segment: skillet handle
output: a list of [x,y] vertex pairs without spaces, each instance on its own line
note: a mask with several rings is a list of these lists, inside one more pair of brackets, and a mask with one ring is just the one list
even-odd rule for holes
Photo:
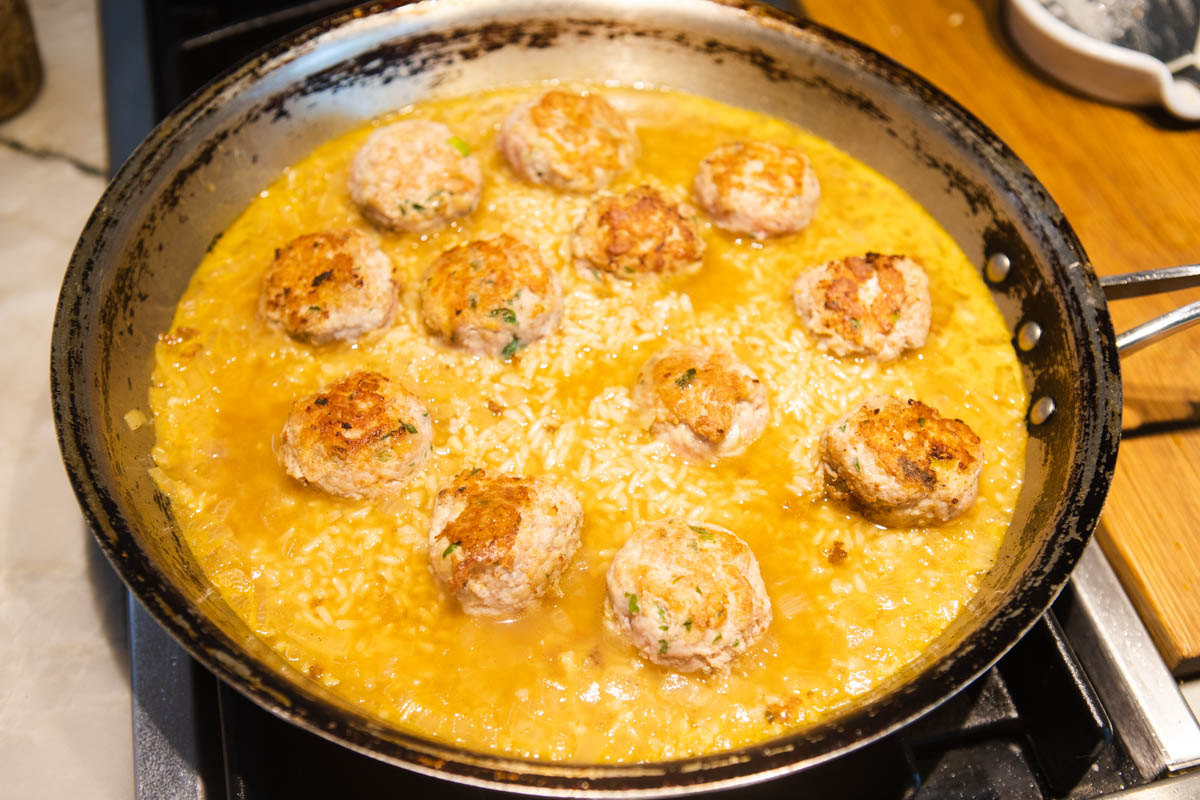
[[[1200,263],[1156,270],[1101,277],[1100,283],[1109,301],[1196,287],[1200,286]],[[1200,301],[1195,301],[1135,327],[1118,335],[1116,341],[1118,351],[1123,355],[1131,354],[1166,336],[1200,322]]]

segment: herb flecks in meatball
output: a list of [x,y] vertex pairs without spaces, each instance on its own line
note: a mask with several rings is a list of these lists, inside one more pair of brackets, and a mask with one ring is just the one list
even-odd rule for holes
[[868,253],[861,257],[854,256],[832,261],[804,272],[793,284],[793,298],[796,309],[804,325],[820,346],[840,356],[865,354],[884,361],[896,359],[904,352],[924,345],[930,329],[931,307],[928,278],[924,270],[914,261],[904,256]]
[[432,437],[432,421],[420,400],[397,383],[376,372],[358,372],[296,401],[284,426],[277,455],[288,474],[335,495],[354,499],[382,496],[403,488],[424,463],[429,454]]
[[391,260],[364,233],[351,229],[305,234],[276,250],[274,260],[265,274],[259,300],[259,314],[266,321],[277,326],[296,339],[318,345],[337,340],[351,341],[368,332],[386,326],[392,321],[398,301]]
[[740,454],[762,434],[770,415],[767,391],[753,371],[734,354],[725,349],[692,344],[671,343],[649,359],[639,372],[633,394],[634,403],[650,418],[651,432],[668,444],[677,455],[695,461],[708,461]]
[[501,234],[492,238],[474,241],[447,250],[431,265],[424,278],[421,291],[422,317],[427,328],[453,345],[473,353],[496,356],[508,361],[521,349],[543,337],[558,325],[562,309],[562,290],[558,276],[543,260],[535,248],[508,234]]
[[706,248],[691,208],[672,200],[652,186],[641,185],[619,196],[603,195],[594,200],[574,233],[573,249],[577,265],[582,268],[604,272],[621,278],[632,279],[649,275],[686,274],[699,269]]
[[983,461],[982,442],[964,421],[942,417],[938,411],[918,401],[878,396],[868,399],[821,434],[820,451],[823,472],[829,495],[851,503],[873,522],[892,527],[910,527],[936,524],[954,519],[967,511],[976,500]]
[[525,181],[574,192],[592,192],[606,187],[615,177],[630,167],[638,153],[638,140],[626,121],[601,95],[589,91],[575,92],[558,89],[551,89],[516,107],[504,121],[498,140],[498,147],[516,174]]
[[763,141],[737,141],[718,146],[700,162],[693,186],[699,203],[718,226],[736,233],[745,233],[759,239],[798,232],[808,226],[814,214],[820,193],[819,183],[807,156],[794,148]]
[[545,479],[514,476],[489,477],[483,469],[474,469],[458,475],[452,484],[438,490],[431,519],[429,558],[434,575],[443,586],[456,595],[468,615],[512,617],[524,612],[548,594],[557,591],[558,582],[580,544],[582,509],[575,496]]
[[640,525],[615,555],[607,573],[606,620],[614,631],[632,644],[642,656],[656,664],[683,672],[721,670],[754,645],[768,627],[773,613],[757,562],[748,545],[730,531],[710,523],[672,518]]
[[351,166],[349,188],[353,200],[372,222],[389,229],[417,233],[431,231],[474,211],[479,201],[482,184],[482,173],[478,160],[464,141],[443,124],[427,120],[413,119],[396,123],[374,131],[356,155]]

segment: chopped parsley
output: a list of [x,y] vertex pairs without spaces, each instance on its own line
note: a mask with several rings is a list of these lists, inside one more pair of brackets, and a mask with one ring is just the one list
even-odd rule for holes
[[628,610],[630,615],[638,614],[640,611],[637,595],[633,593],[625,592],[628,602]]
[[850,322],[851,326],[857,331],[861,326],[860,321],[856,318],[851,317]]
[[689,528],[699,535],[700,538],[706,541],[715,541],[715,534],[711,531],[705,528],[696,526],[688,525]]
[[407,433],[412,434],[417,434],[418,430],[415,426],[410,423],[404,422],[406,423],[402,423],[402,426]]
[[717,634],[713,641],[714,644],[718,642],[723,638],[723,634]]
[[681,389],[684,388],[694,380],[697,374],[697,370],[694,368],[689,368],[685,373],[675,380],[675,384]]
[[660,604],[656,604],[656,608],[661,621],[666,621],[666,612],[664,607]]
[[859,461],[856,456],[852,464],[857,472],[861,473],[862,471]]
[[668,641],[664,639],[659,639],[659,655],[665,655],[668,649]]
[[924,427],[926,423],[926,419],[923,417],[918,417],[917,421],[919,426]]
[[472,310],[476,310],[477,306],[477,297],[473,295],[469,297],[469,305]]
[[377,460],[382,462],[389,461],[392,457],[391,451],[387,450],[380,450],[376,456]]
[[507,324],[513,325],[517,324],[517,318],[516,314],[512,309],[504,307],[492,309],[489,313],[489,316],[501,318],[502,321]]
[[501,352],[501,357],[508,362],[520,347],[518,337],[514,335],[511,341],[505,346]]
[[690,617],[683,622],[683,626],[687,632],[690,632],[693,624],[693,621]]
[[425,206],[415,202],[410,203],[415,211],[422,212],[425,210]]
[[848,423],[844,421],[844,422],[841,423],[839,427],[839,431],[844,432],[846,431],[847,425]]
[[735,639],[733,643],[732,642],[732,647],[738,647],[740,643],[740,639]]
[[459,542],[451,542],[445,549],[442,554],[442,558],[447,558],[451,554],[457,549],[459,548],[460,544]]
[[449,144],[459,151],[462,156],[465,157],[469,156],[471,152],[469,145],[457,135],[452,135],[449,140]]
[[308,308],[309,311],[319,312],[322,310],[320,305],[310,305]]

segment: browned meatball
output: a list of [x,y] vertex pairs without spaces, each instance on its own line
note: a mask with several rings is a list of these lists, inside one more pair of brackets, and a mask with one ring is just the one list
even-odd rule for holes
[[695,180],[695,191],[700,204],[718,226],[737,233],[745,233],[760,239],[800,231],[810,223],[820,194],[819,183],[806,155],[793,148],[762,141],[738,141],[719,146],[701,161]]
[[657,664],[683,672],[726,668],[735,657],[754,645],[768,627],[772,617],[771,606],[755,556],[746,543],[727,530],[711,524],[680,519],[667,519],[640,525],[614,557],[606,576],[606,619],[611,628],[634,645],[642,656]]
[[402,488],[421,467],[429,455],[432,436],[432,421],[420,400],[397,383],[376,372],[358,372],[296,401],[283,429],[277,455],[288,474],[297,479],[314,485],[332,494],[354,499],[384,495]]
[[639,372],[633,395],[634,403],[652,418],[651,432],[670,445],[677,455],[695,461],[708,461],[740,454],[761,435],[769,418],[769,404],[766,390],[753,371],[734,354],[724,349],[691,344],[671,343],[649,359]]
[[542,597],[557,590],[558,581],[579,546],[582,517],[581,504],[570,492],[543,479],[514,476],[489,477],[481,468],[459,474],[451,485],[439,490],[432,511],[429,557],[434,574],[441,584],[455,593],[467,614],[486,616],[515,616],[535,605]]
[[334,340],[352,341],[366,332],[391,324],[398,301],[391,260],[361,232],[351,229],[301,235],[277,251],[264,279],[259,304],[259,313],[267,321],[278,326],[295,338],[315,344],[321,344]]
[[466,143],[443,124],[427,120],[413,119],[393,124],[373,132],[353,160],[349,185],[352,198],[366,216],[378,225],[396,230],[421,233],[435,229],[474,211],[480,198],[482,177],[480,165]]
[[983,458],[981,439],[961,420],[943,418],[936,410],[916,400],[904,400],[883,396],[871,397],[825,431],[821,436],[820,453],[826,485],[831,496],[850,502],[871,521],[894,528],[935,524],[956,518],[969,509],[976,499]]
[[798,314],[819,345],[839,356],[866,354],[885,362],[899,357],[904,351],[921,347],[926,341],[930,327],[931,307],[928,279],[923,269],[908,257],[868,253],[861,257],[854,256],[832,261],[801,274],[793,285],[793,299]]
[[556,327],[561,317],[562,291],[558,276],[543,260],[535,248],[508,234],[500,235],[458,246],[444,252],[426,272],[421,293],[422,317],[428,329],[452,344],[473,353],[499,356],[508,360],[520,349],[541,338]]
[[642,184],[620,196],[604,195],[595,199],[574,233],[573,248],[577,266],[597,270],[628,279],[649,275],[695,272],[701,265],[705,247],[691,207],[670,200],[654,187]]
[[638,153],[638,140],[622,116],[600,95],[587,91],[580,92],[552,89],[513,109],[504,122],[498,138],[498,147],[517,175],[527,181],[575,192],[591,192],[606,187],[615,176],[629,168]]

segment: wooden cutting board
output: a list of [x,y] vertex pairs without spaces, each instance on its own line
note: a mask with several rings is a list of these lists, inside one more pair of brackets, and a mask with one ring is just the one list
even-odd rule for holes
[[[1107,274],[1200,262],[1200,126],[1183,124],[1161,113],[1127,110],[1092,101],[1059,86],[1026,61],[1010,41],[1002,17],[1004,0],[803,0],[807,16],[875,47],[938,85],[995,130],[1046,185],[1078,233],[1098,273]],[[1200,671],[1200,329],[1199,325],[1123,360],[1124,432],[1115,479],[1102,520],[1098,538],[1171,668],[1180,677]],[[1198,291],[1121,301],[1110,308],[1118,331],[1199,297]]]

